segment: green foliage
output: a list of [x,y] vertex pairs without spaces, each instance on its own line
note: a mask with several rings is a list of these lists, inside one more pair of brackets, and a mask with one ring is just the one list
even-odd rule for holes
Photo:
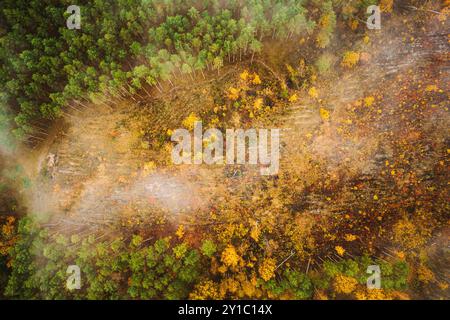
[[317,279],[317,285],[321,287],[325,286],[333,278],[337,275],[340,274],[357,279],[360,284],[365,285],[368,277],[370,274],[367,273],[367,267],[371,265],[379,265],[380,267],[382,280],[381,285],[383,289],[396,290],[403,290],[407,288],[407,279],[409,272],[409,268],[407,263],[403,261],[397,261],[389,262],[382,260],[373,260],[366,255],[354,260],[350,259],[343,260],[337,263],[329,261],[326,261],[323,266],[324,275],[324,279]]
[[262,285],[267,290],[278,296],[285,294],[291,295],[293,299],[311,299],[314,289],[310,278],[306,274],[296,271],[290,269],[286,269],[278,280],[274,279],[268,281],[268,282]]
[[[3,32],[0,36],[0,88],[8,98],[8,103],[13,109],[17,126],[16,135],[22,138],[28,137],[36,130],[32,124],[35,120],[55,118],[61,116],[65,105],[75,100],[88,100],[93,93],[111,95],[133,94],[147,86],[157,86],[161,91],[161,81],[168,81],[178,74],[191,74],[204,69],[220,69],[226,61],[230,62],[249,54],[253,55],[261,51],[263,37],[271,33],[273,37],[289,37],[313,30],[315,24],[305,16],[307,12],[303,5],[304,1],[284,0],[230,2],[223,8],[215,2],[181,1],[167,1],[159,0],[150,2],[141,0],[99,1],[82,1],[77,3],[81,8],[82,24],[79,30],[66,28],[66,20],[70,14],[65,12],[71,2],[65,0],[49,2],[34,0],[4,0],[0,12],[0,19]],[[0,130],[3,125],[3,115],[0,113]]]
[[[93,236],[80,240],[77,236],[67,237],[60,235],[50,237],[45,229],[41,230],[38,224],[32,218],[24,218],[20,221],[18,230],[20,239],[13,248],[11,255],[13,263],[10,277],[4,294],[11,298],[40,299],[161,299],[179,299],[186,298],[191,288],[199,278],[200,257],[197,251],[188,247],[185,243],[173,246],[168,238],[157,240],[153,245],[145,246],[140,236],[133,236],[128,245],[120,237],[110,242],[97,242]],[[78,265],[81,271],[82,289],[70,291],[66,288],[67,275],[66,271],[69,265]]]
[[5,93],[0,93],[0,151],[10,153],[15,150],[15,140],[11,133],[11,129],[13,124],[14,119],[12,114],[10,110],[6,106],[7,101]]
[[382,277],[382,288],[386,289],[399,290],[405,290],[408,286],[408,280],[409,268],[408,264],[404,261],[400,261],[393,264],[391,264],[384,262],[381,263],[380,266]]
[[321,74],[326,74],[330,72],[334,61],[334,57],[330,54],[323,54],[316,60],[315,65],[320,75]]
[[132,272],[129,282],[128,293],[131,298],[150,299],[158,298],[173,299],[181,299],[187,297],[191,286],[196,280],[199,274],[199,256],[196,250],[190,249],[185,243],[175,246],[171,251],[169,239],[158,239],[153,246],[130,253],[130,268]]
[[322,14],[320,18],[319,25],[319,31],[317,35],[316,41],[319,48],[325,48],[330,44],[332,35],[333,35],[336,25],[336,14],[333,8],[332,1],[331,0],[323,2],[321,10],[322,10]]
[[34,221],[29,218],[24,218],[19,222],[18,233],[20,238],[10,253],[12,260],[12,271],[8,279],[8,283],[4,292],[5,295],[13,298],[30,299],[35,297],[38,295],[38,291],[32,278],[32,275],[36,272],[32,250],[40,245],[40,237],[41,235]]
[[203,254],[204,255],[208,257],[211,257],[216,253],[217,249],[216,245],[215,244],[212,240],[204,240],[201,247],[201,251]]

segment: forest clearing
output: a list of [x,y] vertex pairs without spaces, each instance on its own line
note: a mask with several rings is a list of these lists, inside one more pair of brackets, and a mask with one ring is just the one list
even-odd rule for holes
[[[449,102],[449,1],[291,0],[206,1],[118,0],[108,10],[106,1],[78,1],[82,9],[81,30],[67,30],[63,13],[69,2],[57,0],[55,6],[32,1],[5,1],[0,6],[0,100],[0,170],[0,299],[274,299],[289,300],[356,299],[360,300],[449,299]],[[174,142],[171,137],[179,128],[191,131],[200,120],[204,130],[255,129],[280,130],[279,168],[275,175],[261,175],[261,164],[174,164],[171,158]],[[382,29],[373,31],[365,26],[368,5],[381,5]],[[67,288],[67,267],[74,265],[81,269],[81,288]],[[368,266],[379,266],[381,288],[368,288]],[[44,14],[43,22],[31,14],[18,18],[27,6]],[[33,31],[29,24],[34,18],[40,27]],[[193,148],[192,163],[199,156]]]

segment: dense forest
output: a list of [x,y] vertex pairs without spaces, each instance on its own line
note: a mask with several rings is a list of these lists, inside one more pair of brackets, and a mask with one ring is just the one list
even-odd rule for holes
[[[73,0],[1,0],[0,11],[0,299],[449,299],[448,204],[448,166],[450,147],[448,132],[448,31],[449,1],[337,0],[78,0],[81,17],[80,29],[67,27],[73,13],[67,11]],[[195,122],[201,120],[206,128],[282,128],[281,172],[265,178],[249,165],[177,167],[170,162],[172,132],[178,128],[192,130]],[[367,28],[368,8],[374,4],[382,10],[382,29]],[[68,267],[75,265],[81,270],[81,287],[74,290],[67,287]],[[373,265],[380,269],[381,288],[372,289],[367,286]]]

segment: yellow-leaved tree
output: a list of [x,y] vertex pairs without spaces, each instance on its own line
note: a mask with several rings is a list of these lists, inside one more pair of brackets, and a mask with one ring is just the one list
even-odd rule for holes
[[190,292],[189,298],[193,300],[217,300],[223,298],[220,294],[219,292],[218,285],[212,281],[210,280],[205,280],[196,285],[191,293]]
[[333,286],[334,290],[336,293],[345,294],[349,294],[353,292],[356,288],[358,283],[356,279],[355,278],[339,274],[334,279]]
[[343,58],[341,64],[344,67],[348,68],[352,68],[357,65],[360,59],[360,55],[358,52],[352,51],[348,51],[344,53]]
[[236,251],[235,247],[231,245],[228,245],[222,253],[221,257],[221,261],[228,267],[236,267],[238,264],[240,258]]
[[260,275],[263,280],[268,281],[274,276],[274,274],[276,267],[276,263],[274,259],[270,258],[265,258],[267,259],[264,259],[258,270]]

